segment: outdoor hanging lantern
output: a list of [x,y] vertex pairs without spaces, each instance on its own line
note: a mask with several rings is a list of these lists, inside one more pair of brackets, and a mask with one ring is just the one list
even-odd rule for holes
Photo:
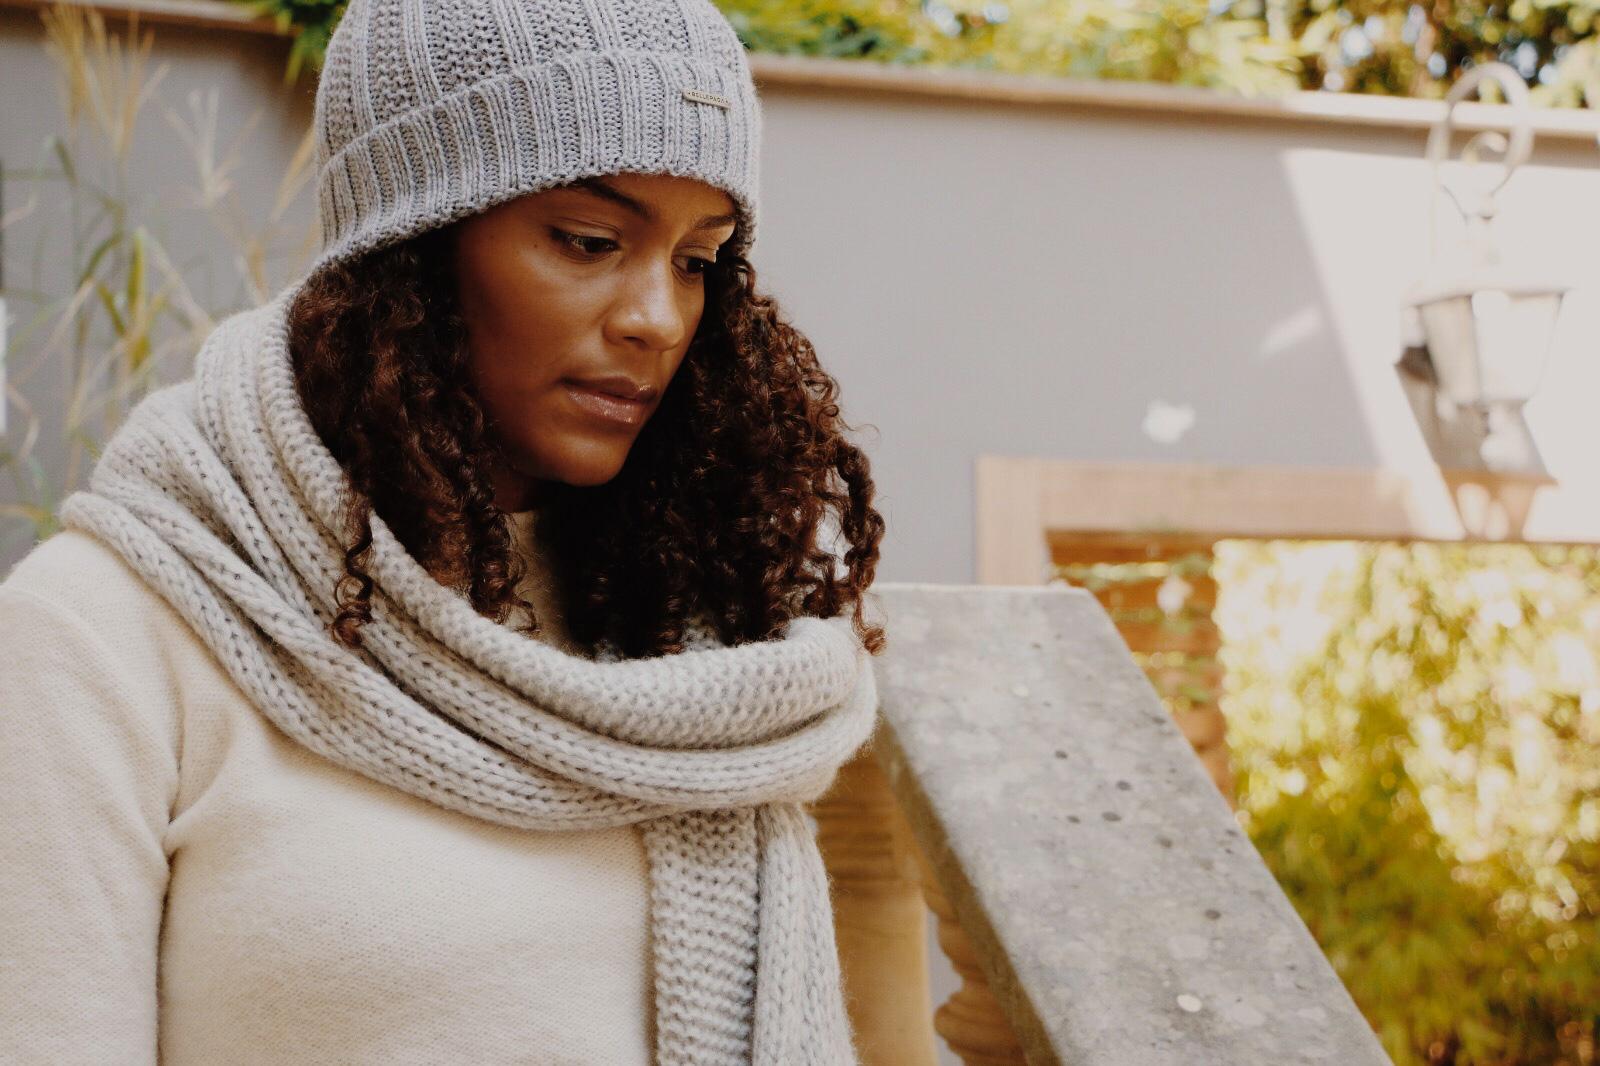
[[1418,290],[1412,298],[1421,320],[1440,395],[1457,406],[1487,410],[1516,410],[1532,398],[1541,383],[1566,286],[1520,277],[1504,271],[1484,270],[1455,282]]
[[[1519,414],[1542,380],[1563,299],[1570,286],[1528,271],[1517,271],[1500,262],[1489,228],[1495,213],[1494,197],[1531,153],[1532,133],[1527,114],[1528,86],[1516,71],[1504,63],[1489,63],[1467,70],[1446,96],[1446,112],[1431,132],[1426,151],[1432,174],[1430,209],[1431,277],[1414,287],[1407,301],[1417,316],[1439,400],[1479,413],[1489,435]],[[1462,154],[1462,161],[1475,164],[1480,146],[1500,154],[1501,174],[1486,188],[1454,188],[1441,180],[1440,165],[1450,146],[1455,105],[1488,79],[1498,82],[1515,117],[1510,137],[1493,130],[1472,137]],[[1458,262],[1441,262],[1437,246],[1436,198],[1442,188],[1465,220],[1467,252]],[[1484,459],[1491,460],[1492,444],[1486,439]],[[1485,167],[1472,167],[1480,175]]]

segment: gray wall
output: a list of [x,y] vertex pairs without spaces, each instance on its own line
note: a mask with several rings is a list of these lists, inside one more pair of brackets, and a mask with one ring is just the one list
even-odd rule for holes
[[[770,134],[764,162],[765,227],[756,261],[846,385],[847,413],[882,430],[872,452],[891,531],[883,573],[895,579],[961,582],[973,579],[971,466],[981,452],[1080,459],[1374,466],[1428,464],[1427,453],[1390,366],[1399,352],[1400,296],[1426,265],[1428,174],[1422,163],[1423,131],[1233,121],[787,89],[767,94]],[[1600,150],[1591,142],[1545,140],[1505,192],[1501,222],[1514,250],[1588,284],[1569,299],[1546,389],[1528,413],[1552,469],[1565,480],[1592,479],[1588,435],[1597,388],[1593,259],[1600,213]],[[1194,428],[1174,444],[1159,443],[1141,428],[1155,400],[1194,408]]]
[[[768,83],[757,272],[842,381],[846,418],[863,427],[890,530],[880,575],[887,580],[971,581],[973,570],[972,461],[981,452],[1065,458],[1327,465],[1427,465],[1427,454],[1389,366],[1398,352],[1401,293],[1426,265],[1428,173],[1421,162],[1424,131],[991,102]],[[1585,284],[1569,301],[1546,391],[1530,408],[1530,419],[1552,470],[1566,482],[1590,480],[1587,407],[1600,384],[1592,259],[1600,218],[1600,150],[1590,141],[1544,139],[1504,196],[1501,223],[1509,248]],[[178,108],[191,88],[219,87],[225,130],[261,108],[238,172],[243,203],[266,205],[309,116],[311,86],[282,87],[283,42],[268,38],[158,26],[156,60],[172,64],[160,96]],[[36,16],[0,8],[0,159],[28,160],[58,123]],[[138,180],[168,207],[174,244],[205,246],[177,191],[193,179],[161,117],[152,111],[153,135],[134,161]],[[1173,443],[1152,439],[1142,425],[1153,400],[1192,407],[1194,428]],[[7,252],[14,284],[20,240]]]

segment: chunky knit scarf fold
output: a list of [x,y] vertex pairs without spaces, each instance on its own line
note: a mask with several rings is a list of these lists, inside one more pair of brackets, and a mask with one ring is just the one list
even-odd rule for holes
[[201,347],[193,377],[145,396],[110,440],[85,489],[62,503],[62,522],[107,542],[192,625],[255,706],[291,738],[338,764],[447,808],[505,825],[550,830],[641,825],[649,865],[657,1062],[661,1065],[837,1066],[856,1062],[845,1015],[824,869],[802,803],[818,796],[872,729],[877,704],[873,670],[846,618],[795,618],[781,638],[729,647],[705,636],[682,653],[633,660],[577,657],[475,613],[466,597],[432,579],[377,515],[372,520],[373,621],[362,628],[363,650],[348,649],[331,638],[335,585],[344,572],[338,531],[349,491],[342,469],[311,426],[294,386],[285,322],[293,286],[268,303],[223,321]]

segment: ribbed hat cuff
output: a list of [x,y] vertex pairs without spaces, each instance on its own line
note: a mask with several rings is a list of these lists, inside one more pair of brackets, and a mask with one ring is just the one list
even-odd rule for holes
[[[319,196],[324,248],[312,270],[461,218],[517,196],[591,175],[636,171],[695,177],[730,193],[741,219],[729,251],[747,252],[754,239],[754,214],[746,190],[755,190],[760,118],[753,85],[738,71],[683,56],[654,52],[609,51],[577,54],[481,80],[431,104],[410,111],[358,138],[319,168]],[[684,88],[717,94],[732,105],[728,108],[684,98]]]

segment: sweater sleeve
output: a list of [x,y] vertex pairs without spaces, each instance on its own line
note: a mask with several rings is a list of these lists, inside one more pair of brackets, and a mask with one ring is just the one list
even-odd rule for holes
[[40,593],[0,583],[0,1063],[153,1065],[157,1060],[159,939],[169,866],[162,839],[177,789],[177,762],[171,707],[151,706],[152,666],[140,652]]

